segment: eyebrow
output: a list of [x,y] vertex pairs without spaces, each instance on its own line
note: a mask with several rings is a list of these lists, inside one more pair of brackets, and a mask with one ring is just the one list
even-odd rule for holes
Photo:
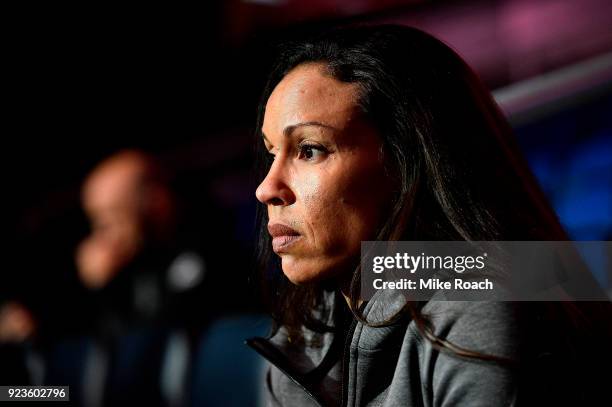
[[[309,121],[307,122],[303,122],[288,126],[283,130],[283,135],[288,138],[294,130],[301,127],[307,127],[311,126],[316,127],[320,127],[332,130],[338,130],[334,127],[317,121]],[[267,141],[271,146],[272,144],[266,136],[264,132],[261,131],[262,136],[265,141]]]

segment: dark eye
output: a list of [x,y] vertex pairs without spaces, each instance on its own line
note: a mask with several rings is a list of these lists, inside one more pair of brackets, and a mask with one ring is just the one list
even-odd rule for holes
[[299,146],[299,158],[307,160],[315,160],[323,157],[326,152],[324,148],[317,145],[309,144],[304,144]]

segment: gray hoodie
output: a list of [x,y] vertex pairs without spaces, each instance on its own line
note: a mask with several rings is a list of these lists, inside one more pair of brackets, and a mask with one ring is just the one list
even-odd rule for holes
[[[566,373],[570,369],[551,347],[550,335],[555,335],[547,327],[535,304],[524,303],[469,301],[444,301],[433,298],[423,306],[422,313],[430,317],[436,335],[466,349],[508,358],[522,362],[509,365],[461,357],[437,350],[419,332],[414,321],[406,317],[389,326],[373,327],[354,321],[343,337],[331,333],[319,334],[304,330],[306,346],[288,343],[286,330],[281,328],[271,339],[255,338],[247,342],[270,363],[265,380],[265,406],[315,406],[319,405],[370,406],[480,406],[569,405],[580,401],[569,396],[577,385]],[[403,296],[381,290],[362,310],[369,323],[380,321],[391,315],[404,304]]]

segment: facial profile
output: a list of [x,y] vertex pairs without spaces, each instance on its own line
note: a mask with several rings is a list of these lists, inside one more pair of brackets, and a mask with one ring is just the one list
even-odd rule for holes
[[267,102],[261,131],[265,145],[273,160],[266,176],[256,190],[257,199],[268,208],[268,230],[273,240],[273,250],[281,258],[283,271],[289,280],[296,284],[318,281],[343,275],[358,264],[362,240],[373,240],[390,201],[391,184],[383,166],[382,141],[376,129],[370,125],[359,107],[359,88],[357,84],[342,82],[327,74],[324,63],[309,63],[296,66],[274,88]]

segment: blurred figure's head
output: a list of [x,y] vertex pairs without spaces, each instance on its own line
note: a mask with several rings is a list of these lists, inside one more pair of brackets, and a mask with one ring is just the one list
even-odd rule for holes
[[77,263],[80,279],[88,288],[100,288],[107,284],[119,271],[127,265],[148,245],[162,245],[171,238],[174,224],[174,200],[166,181],[161,167],[154,158],[142,152],[134,150],[124,150],[104,160],[87,177],[82,190],[82,205],[91,225],[91,233],[80,245],[77,252]]
[[4,304],[0,304],[0,344],[5,343],[17,343],[25,341],[35,333],[37,324],[31,312],[23,305],[15,301],[11,301]]

